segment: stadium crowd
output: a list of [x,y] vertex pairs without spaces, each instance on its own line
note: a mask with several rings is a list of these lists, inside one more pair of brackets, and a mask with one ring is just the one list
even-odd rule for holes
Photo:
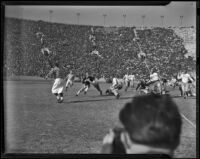
[[[114,73],[118,73],[122,77],[128,71],[136,75],[137,79],[143,76],[148,76],[149,74],[145,64],[139,59],[137,55],[141,49],[146,54],[147,64],[150,68],[157,67],[161,76],[169,77],[176,76],[179,69],[184,69],[195,70],[195,59],[191,57],[186,58],[184,55],[188,52],[185,48],[181,37],[177,35],[173,29],[169,28],[161,28],[157,27],[149,29],[139,29],[132,27],[112,27],[90,26],[52,23],[41,21],[24,20],[12,18],[5,18],[5,25],[4,56],[4,72],[7,76],[14,75],[39,76],[44,77],[51,67],[47,59],[51,61],[59,61],[62,66],[68,71],[71,69],[75,70],[76,76],[81,77],[83,72],[95,73],[97,78],[104,77],[108,77]],[[41,48],[47,47],[51,53],[49,57],[45,56],[41,53]],[[90,53],[95,50],[99,53],[95,55]],[[133,30],[136,29],[136,34]]]
[[184,39],[185,42],[192,43],[194,42],[195,44],[196,38],[196,31],[194,27],[178,27],[180,28],[175,28],[174,30],[177,35],[178,35],[183,39]]

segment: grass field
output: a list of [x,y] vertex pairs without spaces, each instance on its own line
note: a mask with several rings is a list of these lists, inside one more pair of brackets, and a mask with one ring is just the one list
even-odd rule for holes
[[[31,81],[27,80],[25,81],[4,81],[4,103],[5,116],[6,152],[11,153],[64,153],[68,154],[91,153],[99,153],[102,145],[102,140],[109,128],[112,128],[120,124],[118,118],[118,114],[120,110],[126,102],[130,101],[132,97],[136,94],[135,90],[129,89],[128,92],[120,91],[122,95],[120,99],[116,100],[114,96],[100,96],[98,92],[91,86],[87,95],[80,94],[77,98],[75,95],[76,91],[81,87],[81,83],[76,83],[69,91],[64,93],[64,102],[60,104],[56,102],[55,98],[51,93],[52,81],[38,80]],[[182,118],[183,122],[181,138],[181,143],[175,153],[175,157],[188,158],[196,158],[196,130],[186,119]],[[179,93],[177,89],[170,92],[174,100],[177,103],[182,114],[196,126],[196,98],[190,97],[186,100],[181,97],[178,97]],[[102,82],[100,85],[104,93],[109,84],[103,83]]]

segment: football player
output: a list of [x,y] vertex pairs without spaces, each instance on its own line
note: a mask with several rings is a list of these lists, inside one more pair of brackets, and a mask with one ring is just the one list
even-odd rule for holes
[[123,85],[122,81],[119,80],[117,75],[115,76],[113,76],[112,83],[112,84],[109,89],[109,91],[107,90],[108,93],[110,91],[113,95],[114,93],[114,97],[115,95],[118,100],[120,96],[120,93],[119,95],[118,90],[122,89]]
[[191,82],[195,81],[191,78],[190,74],[187,73],[187,70],[183,71],[185,72],[180,73],[179,72],[177,77],[180,81],[181,79],[181,87],[183,94],[185,100],[187,98],[187,94],[189,85],[189,79]]
[[138,90],[139,94],[143,94],[141,93],[147,94],[148,92],[148,90],[146,86],[147,86],[146,83],[147,82],[143,79],[141,79],[137,85],[136,90],[137,92]]
[[66,82],[67,80],[66,84],[65,88],[66,86],[66,92],[68,88],[68,87],[72,87],[73,85],[73,81],[74,83],[75,76],[72,71],[72,69],[65,79]]
[[82,92],[83,92],[83,90],[85,95],[90,87],[90,83],[91,84],[100,92],[100,95],[102,95],[102,90],[100,88],[99,84],[96,80],[95,77],[91,76],[90,77],[88,73],[86,73],[86,75],[83,79],[82,81],[83,85],[80,90],[76,93],[76,97],[77,96]]
[[150,90],[154,92],[156,91],[157,94],[158,90],[161,94],[162,92],[162,90],[160,80],[157,72],[157,68],[153,68],[151,71],[150,75],[150,79],[147,83],[147,85],[148,85]]
[[132,74],[130,74],[129,77],[130,83],[130,87],[133,88],[134,88],[134,86],[135,76]]
[[62,103],[63,101],[63,94],[64,82],[63,78],[64,74],[63,70],[60,69],[59,64],[58,62],[55,62],[54,66],[47,75],[46,78],[47,79],[48,77],[53,75],[54,81],[54,83],[52,87],[52,94],[54,94],[56,96],[57,100],[58,103]]
[[127,74],[129,73],[125,74],[123,78],[125,86],[125,93],[127,90],[130,85],[129,74]]

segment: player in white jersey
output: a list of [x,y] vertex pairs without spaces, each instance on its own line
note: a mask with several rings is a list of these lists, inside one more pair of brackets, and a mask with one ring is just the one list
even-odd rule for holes
[[57,61],[55,64],[55,67],[51,69],[49,73],[47,74],[46,79],[48,78],[48,77],[53,75],[54,81],[54,83],[52,87],[52,93],[57,97],[57,101],[58,103],[62,103],[63,101],[63,92],[64,82],[63,84],[64,80],[63,79],[64,75],[64,71],[60,68],[59,69],[59,64]]
[[181,79],[181,87],[183,94],[183,95],[186,100],[187,96],[187,95],[189,83],[188,83],[190,79],[192,82],[194,81],[191,77],[187,72],[187,71],[184,72],[180,73],[179,72],[177,77],[180,81]]
[[196,96],[195,90],[196,86],[196,82],[194,81],[196,81],[194,77],[190,74],[190,75],[193,80],[192,82],[190,79],[188,83],[189,87],[188,85],[188,90],[187,95],[190,96]]
[[123,85],[123,81],[121,81],[116,77],[113,76],[112,80],[112,84],[109,89],[106,90],[106,94],[112,95],[113,93],[114,97],[115,95],[118,100],[120,96],[120,94],[118,92],[118,90],[122,89]]
[[157,71],[157,70],[155,67],[152,71],[152,73],[150,75],[150,79],[147,83],[147,84],[149,87],[150,91],[152,91],[156,93],[161,93],[162,91],[161,85]]
[[130,83],[129,74],[127,74],[129,73],[125,74],[123,78],[125,86],[125,91],[127,91],[127,90],[130,85]]
[[135,75],[131,74],[130,76],[129,74],[130,86],[132,88],[134,88]]
[[66,84],[66,92],[68,88],[68,87],[72,87],[73,85],[73,81],[74,83],[75,76],[72,71],[72,69],[65,79],[67,81]]
[[155,72],[152,74],[150,74],[150,81],[151,83],[155,82],[159,80],[158,74]]

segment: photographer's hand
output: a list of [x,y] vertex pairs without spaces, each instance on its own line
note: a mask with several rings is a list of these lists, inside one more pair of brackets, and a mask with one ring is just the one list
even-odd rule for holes
[[112,144],[114,139],[115,135],[112,129],[109,129],[109,133],[105,136],[103,140],[103,144]]
[[113,150],[112,144],[114,139],[115,135],[113,131],[113,130],[110,129],[108,134],[104,137],[103,141],[103,145],[101,151],[101,153],[106,154],[111,154]]

